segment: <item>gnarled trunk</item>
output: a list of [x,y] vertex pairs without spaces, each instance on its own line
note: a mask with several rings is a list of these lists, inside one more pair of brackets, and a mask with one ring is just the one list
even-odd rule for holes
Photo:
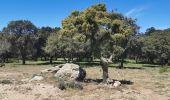
[[108,78],[109,78],[108,73],[108,64],[104,62],[102,62],[101,65],[102,65],[103,75],[103,82],[106,83]]
[[103,72],[103,83],[106,83],[108,78],[109,78],[108,71],[108,66],[111,61],[112,63],[111,59],[112,61],[112,57],[111,55],[109,59],[102,57],[101,58],[101,64]]

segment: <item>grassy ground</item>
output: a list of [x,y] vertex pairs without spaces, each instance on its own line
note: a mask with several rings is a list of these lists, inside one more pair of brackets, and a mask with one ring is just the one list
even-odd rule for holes
[[[57,82],[54,78],[49,75],[45,80],[36,82],[32,82],[26,81],[32,78],[32,76],[36,74],[40,74],[41,70],[51,67],[53,65],[48,65],[48,62],[36,61],[38,62],[32,61],[27,61],[27,65],[22,65],[19,63],[9,63],[4,67],[0,68],[0,100],[57,100],[170,100],[170,68],[162,68],[157,65],[145,64],[135,64],[134,61],[128,61],[125,65],[125,69],[119,69],[115,68],[120,64],[111,64],[109,69],[109,73],[110,79],[118,80],[122,82],[122,85],[118,88],[112,88],[106,87],[98,83],[82,83],[84,88],[83,90],[69,89],[62,91],[57,87]],[[90,80],[97,81],[101,80],[102,76],[102,71],[100,66],[96,64],[90,65],[86,65],[82,62],[78,63],[83,66],[87,73],[86,79]]]

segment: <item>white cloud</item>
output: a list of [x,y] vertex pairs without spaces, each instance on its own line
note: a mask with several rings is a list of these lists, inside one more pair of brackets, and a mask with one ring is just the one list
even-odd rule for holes
[[135,13],[136,9],[135,7],[134,9],[132,9],[125,14],[125,15],[129,17],[131,15],[134,13]]
[[134,18],[141,16],[143,12],[147,9],[146,7],[142,7],[140,8],[134,8],[128,11],[125,15],[128,17],[136,17]]

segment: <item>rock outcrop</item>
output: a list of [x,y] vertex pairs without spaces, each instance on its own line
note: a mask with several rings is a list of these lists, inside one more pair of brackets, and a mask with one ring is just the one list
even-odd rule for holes
[[67,81],[82,81],[86,76],[86,71],[79,66],[80,65],[69,63],[65,63],[67,64],[62,64],[48,69],[42,70],[41,73],[44,73],[49,72],[54,73],[54,76],[59,79]]

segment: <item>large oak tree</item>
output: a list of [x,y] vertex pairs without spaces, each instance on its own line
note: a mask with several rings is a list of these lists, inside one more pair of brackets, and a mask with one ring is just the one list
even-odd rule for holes
[[[52,48],[52,50],[50,51],[57,50],[66,50],[71,53],[75,51],[75,50],[78,51],[84,48],[80,47],[83,45],[87,45],[82,47],[88,48],[90,49],[86,49],[90,53],[93,58],[97,58],[101,59],[101,63],[103,71],[103,83],[104,81],[105,83],[108,78],[108,66],[109,62],[111,62],[114,49],[115,45],[123,48],[124,49],[122,55],[121,54],[122,60],[125,56],[128,41],[130,37],[134,35],[137,31],[137,25],[135,24],[135,20],[126,17],[119,13],[115,12],[108,12],[105,5],[103,4],[98,4],[90,7],[83,11],[73,11],[67,18],[62,21],[62,28],[60,32],[60,35],[58,34],[55,39],[54,37],[49,38],[49,45],[46,45],[48,49]],[[53,45],[49,47],[50,44],[54,44]],[[58,44],[62,44],[64,46],[62,46]],[[66,47],[64,48],[60,49],[62,48],[60,47]]]
[[10,41],[13,46],[15,46],[19,54],[20,57],[21,55],[22,60],[22,64],[25,64],[26,57],[30,54],[34,52],[35,52],[34,45],[35,42],[37,37],[36,32],[37,34],[37,30],[36,26],[29,21],[27,20],[19,20],[15,21],[11,21],[6,28],[5,28],[2,30],[10,35]]

